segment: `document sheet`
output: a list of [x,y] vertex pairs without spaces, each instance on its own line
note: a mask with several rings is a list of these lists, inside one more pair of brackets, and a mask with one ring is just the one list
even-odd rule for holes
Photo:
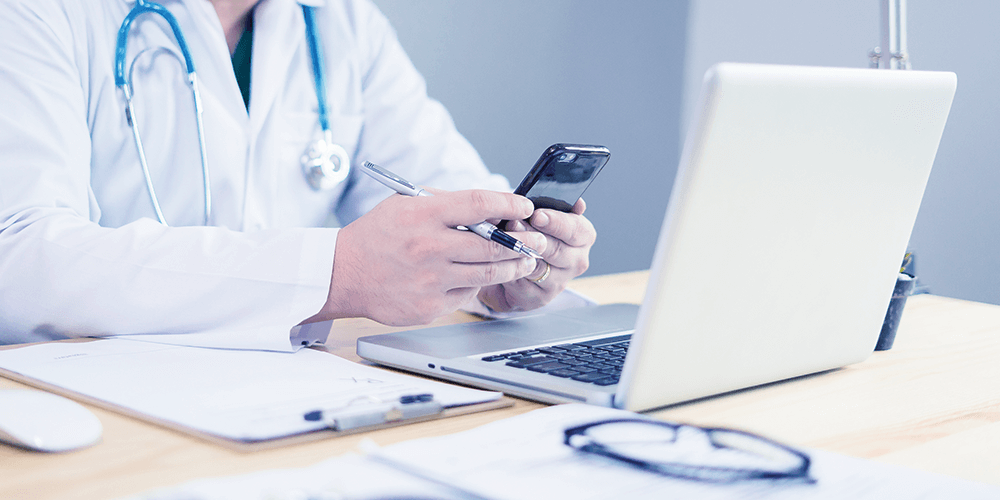
[[365,457],[352,454],[334,458],[304,469],[278,470],[239,476],[200,480],[134,497],[150,500],[313,499],[431,498],[444,499],[644,499],[685,498],[712,499],[934,499],[939,498],[1000,499],[1000,488],[959,479],[816,450],[805,450],[812,459],[811,474],[816,483],[797,481],[747,481],[728,484],[713,484],[673,478],[635,468],[611,459],[579,452],[563,444],[563,429],[607,418],[635,418],[634,413],[583,405],[561,405],[538,410],[452,435],[411,440],[382,448],[370,443]]
[[714,484],[667,477],[629,466],[612,459],[579,452],[563,444],[564,429],[609,418],[635,418],[635,414],[625,411],[581,405],[562,405],[543,409],[448,436],[407,441],[381,449],[373,455],[413,474],[447,482],[461,489],[491,499],[533,499],[572,498],[576,500],[621,498],[639,499],[663,499],[666,492],[673,498],[724,499],[736,498],[759,499],[907,499],[936,498],[991,499],[1000,498],[1000,488],[818,450],[804,449],[811,459],[811,476],[817,481],[813,484],[793,481],[748,481],[729,484]]
[[294,353],[215,349],[166,345],[123,339],[101,339],[89,342],[49,343],[0,351],[0,368],[158,420],[237,441],[252,442],[303,433],[325,428],[325,422],[304,420],[304,414],[316,410],[333,413],[348,406],[397,401],[402,395],[431,394],[444,408],[492,401],[501,398],[500,393],[470,389],[399,374],[352,362],[324,352],[304,348]]
[[376,463],[361,455],[350,453],[305,468],[269,470],[248,474],[191,481],[178,486],[154,490],[120,500],[466,500],[473,498],[444,485],[438,485],[420,478],[403,473],[387,465]]

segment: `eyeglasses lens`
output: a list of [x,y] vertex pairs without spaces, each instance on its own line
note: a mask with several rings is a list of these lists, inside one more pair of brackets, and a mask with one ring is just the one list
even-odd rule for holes
[[676,428],[641,422],[616,422],[593,426],[583,434],[593,443],[602,446],[606,451],[655,466],[681,465],[685,467],[784,472],[795,468],[801,464],[801,458],[758,437],[737,432],[717,431],[707,431],[696,427],[682,426]]

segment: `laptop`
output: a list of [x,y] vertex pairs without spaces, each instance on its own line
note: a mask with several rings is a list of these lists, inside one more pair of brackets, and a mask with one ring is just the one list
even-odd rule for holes
[[362,358],[401,369],[549,403],[578,402],[640,411],[840,367],[864,360],[873,352],[958,83],[954,73],[721,63],[707,71],[696,118],[690,128],[656,248],[643,304],[610,304],[507,319],[427,328],[360,338],[356,350]]

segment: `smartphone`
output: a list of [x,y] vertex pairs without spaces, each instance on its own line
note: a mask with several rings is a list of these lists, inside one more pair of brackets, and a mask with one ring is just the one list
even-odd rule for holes
[[555,144],[546,149],[513,193],[525,196],[534,203],[535,208],[547,208],[570,212],[575,204],[606,164],[610,157],[610,151],[603,146],[566,144]]

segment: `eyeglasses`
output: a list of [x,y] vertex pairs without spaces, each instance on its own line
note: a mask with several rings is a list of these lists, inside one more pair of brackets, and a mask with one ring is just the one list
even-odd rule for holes
[[716,483],[727,483],[749,480],[797,479],[811,483],[815,481],[808,475],[810,460],[806,454],[766,438],[742,431],[719,428],[703,428],[687,425],[639,419],[613,419],[586,424],[565,430],[564,444],[581,452],[599,455],[621,461],[648,471],[679,478]]

